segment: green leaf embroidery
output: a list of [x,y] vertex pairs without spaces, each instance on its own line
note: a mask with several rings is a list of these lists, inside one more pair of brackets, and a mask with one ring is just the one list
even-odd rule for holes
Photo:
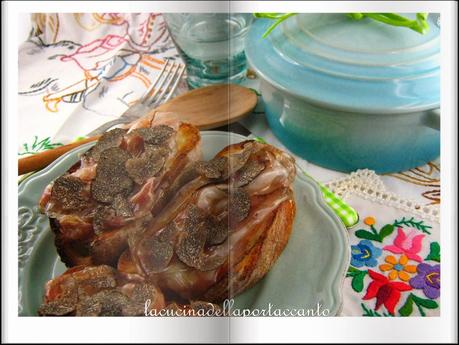
[[37,136],[34,136],[34,140],[32,144],[30,146],[26,143],[23,144],[23,148],[25,150],[17,155],[35,154],[39,152],[55,148],[56,147],[64,145],[61,143],[51,143],[50,138],[50,137],[45,138],[39,141]]
[[413,302],[417,307],[421,316],[426,316],[425,312],[422,307],[429,309],[434,309],[438,308],[438,306],[437,302],[433,301],[433,300],[421,298],[417,296],[412,293],[410,293],[405,303],[399,310],[400,315],[404,316],[408,316],[412,314],[413,310]]
[[364,284],[363,285],[364,278],[367,273],[368,272],[363,271],[362,272],[354,276],[351,283],[352,288],[357,292],[361,292],[363,290]]
[[373,317],[382,317],[382,316],[386,317],[390,317],[393,316],[389,314],[384,312],[383,313],[382,315],[376,311],[373,310],[367,307],[366,307],[364,303],[361,303],[361,306],[364,312],[362,315],[362,316]]
[[408,226],[413,227],[427,234],[432,234],[426,229],[431,229],[431,226],[425,225],[423,221],[416,222],[413,217],[407,221],[404,216],[401,220],[396,220],[393,224],[394,227],[404,226]]
[[346,277],[352,277],[351,285],[354,291],[359,292],[363,291],[364,284],[363,284],[365,276],[367,275],[367,271],[362,271],[350,266],[346,275]]
[[359,238],[371,240],[375,241],[382,242],[379,237],[378,234],[374,234],[368,231],[362,229],[355,231],[355,235]]
[[424,259],[426,260],[430,260],[438,262],[440,262],[440,246],[438,242],[432,242],[430,245],[430,252],[426,258]]
[[355,234],[358,238],[366,239],[376,241],[382,243],[385,237],[389,236],[394,230],[395,228],[392,224],[388,224],[381,228],[379,232],[372,226],[370,227],[371,231],[372,232],[361,229],[356,231]]
[[364,303],[361,303],[361,306],[364,312],[362,315],[363,316],[370,316],[370,317],[374,316],[378,316],[380,315],[375,315],[375,313],[377,313],[372,310],[366,307]]
[[352,272],[353,273],[361,271],[352,266],[349,266],[348,269],[346,276],[348,277],[351,276]]
[[429,299],[427,299],[421,298],[413,294],[409,295],[412,297],[414,302],[418,307],[420,306],[424,307],[428,309],[434,309],[438,308],[438,305],[436,301]]
[[412,295],[409,295],[405,303],[399,310],[400,315],[404,316],[408,316],[412,314],[413,310],[413,300],[411,296]]
[[395,227],[391,224],[387,224],[380,230],[379,235],[380,239],[382,240],[386,237],[390,235],[394,231]]

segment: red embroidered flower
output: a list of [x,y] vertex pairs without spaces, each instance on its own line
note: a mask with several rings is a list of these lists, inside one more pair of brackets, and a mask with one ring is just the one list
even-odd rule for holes
[[395,307],[399,301],[401,295],[401,291],[408,291],[412,289],[410,286],[404,283],[391,281],[383,275],[368,269],[369,276],[374,280],[368,286],[366,295],[363,298],[363,300],[368,300],[376,297],[375,311],[383,304],[386,308],[390,314],[394,315],[394,311]]

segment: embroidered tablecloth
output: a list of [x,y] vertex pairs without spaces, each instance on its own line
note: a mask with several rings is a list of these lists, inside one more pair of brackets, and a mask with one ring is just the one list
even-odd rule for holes
[[[19,157],[49,149],[78,139],[105,122],[118,117],[134,102],[141,97],[164,62],[164,58],[180,59],[160,14],[35,14],[31,16],[33,29],[30,38],[19,47]],[[322,168],[297,157],[298,164],[313,177],[324,184],[357,210],[360,216],[360,222],[350,230],[351,262],[344,281],[343,294],[344,299],[341,316],[423,316],[440,315],[440,237],[439,216],[440,194],[440,166],[438,160],[421,167],[401,173],[378,176],[372,171],[359,171],[348,175]],[[265,120],[261,101],[256,110],[240,122],[256,135],[280,147],[284,146],[274,137]],[[252,71],[244,85],[257,90],[259,81]],[[187,86],[183,82],[177,93],[185,91]]]
[[143,95],[164,63],[164,58],[179,59],[177,52],[169,36],[162,15],[144,13],[138,14],[80,14],[59,14],[34,14],[30,17],[33,23],[31,37],[19,47],[19,155],[26,155],[65,144],[81,137],[100,125],[119,116]]

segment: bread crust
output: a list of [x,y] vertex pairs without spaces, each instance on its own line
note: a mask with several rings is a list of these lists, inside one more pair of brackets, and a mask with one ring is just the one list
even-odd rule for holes
[[283,201],[276,211],[274,218],[259,240],[239,262],[235,263],[230,263],[230,269],[226,276],[210,288],[201,298],[214,303],[219,303],[227,299],[232,298],[254,285],[267,274],[283,251],[289,240],[296,211],[296,207],[293,198]]

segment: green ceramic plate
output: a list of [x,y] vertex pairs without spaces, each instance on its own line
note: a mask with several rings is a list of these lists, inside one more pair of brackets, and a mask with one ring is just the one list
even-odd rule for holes
[[[325,203],[316,183],[306,176],[298,175],[294,183],[294,189],[297,211],[291,237],[286,248],[274,266],[261,282],[235,298],[233,309],[268,309],[270,303],[272,309],[300,309],[317,310],[318,303],[322,312],[328,310],[330,315],[338,315],[342,302],[341,288],[350,257],[347,231],[339,219]],[[76,149],[61,157],[48,167],[23,181],[19,187],[19,244],[19,316],[34,316],[42,300],[45,282],[64,271],[65,267],[60,260],[54,247],[53,236],[46,217],[38,212],[37,204],[40,196],[47,184],[62,174],[77,161],[80,154],[90,148],[94,144],[87,144]],[[247,139],[240,135],[223,132],[209,131],[202,133],[203,157],[208,160],[221,149],[231,143],[238,142]]]

